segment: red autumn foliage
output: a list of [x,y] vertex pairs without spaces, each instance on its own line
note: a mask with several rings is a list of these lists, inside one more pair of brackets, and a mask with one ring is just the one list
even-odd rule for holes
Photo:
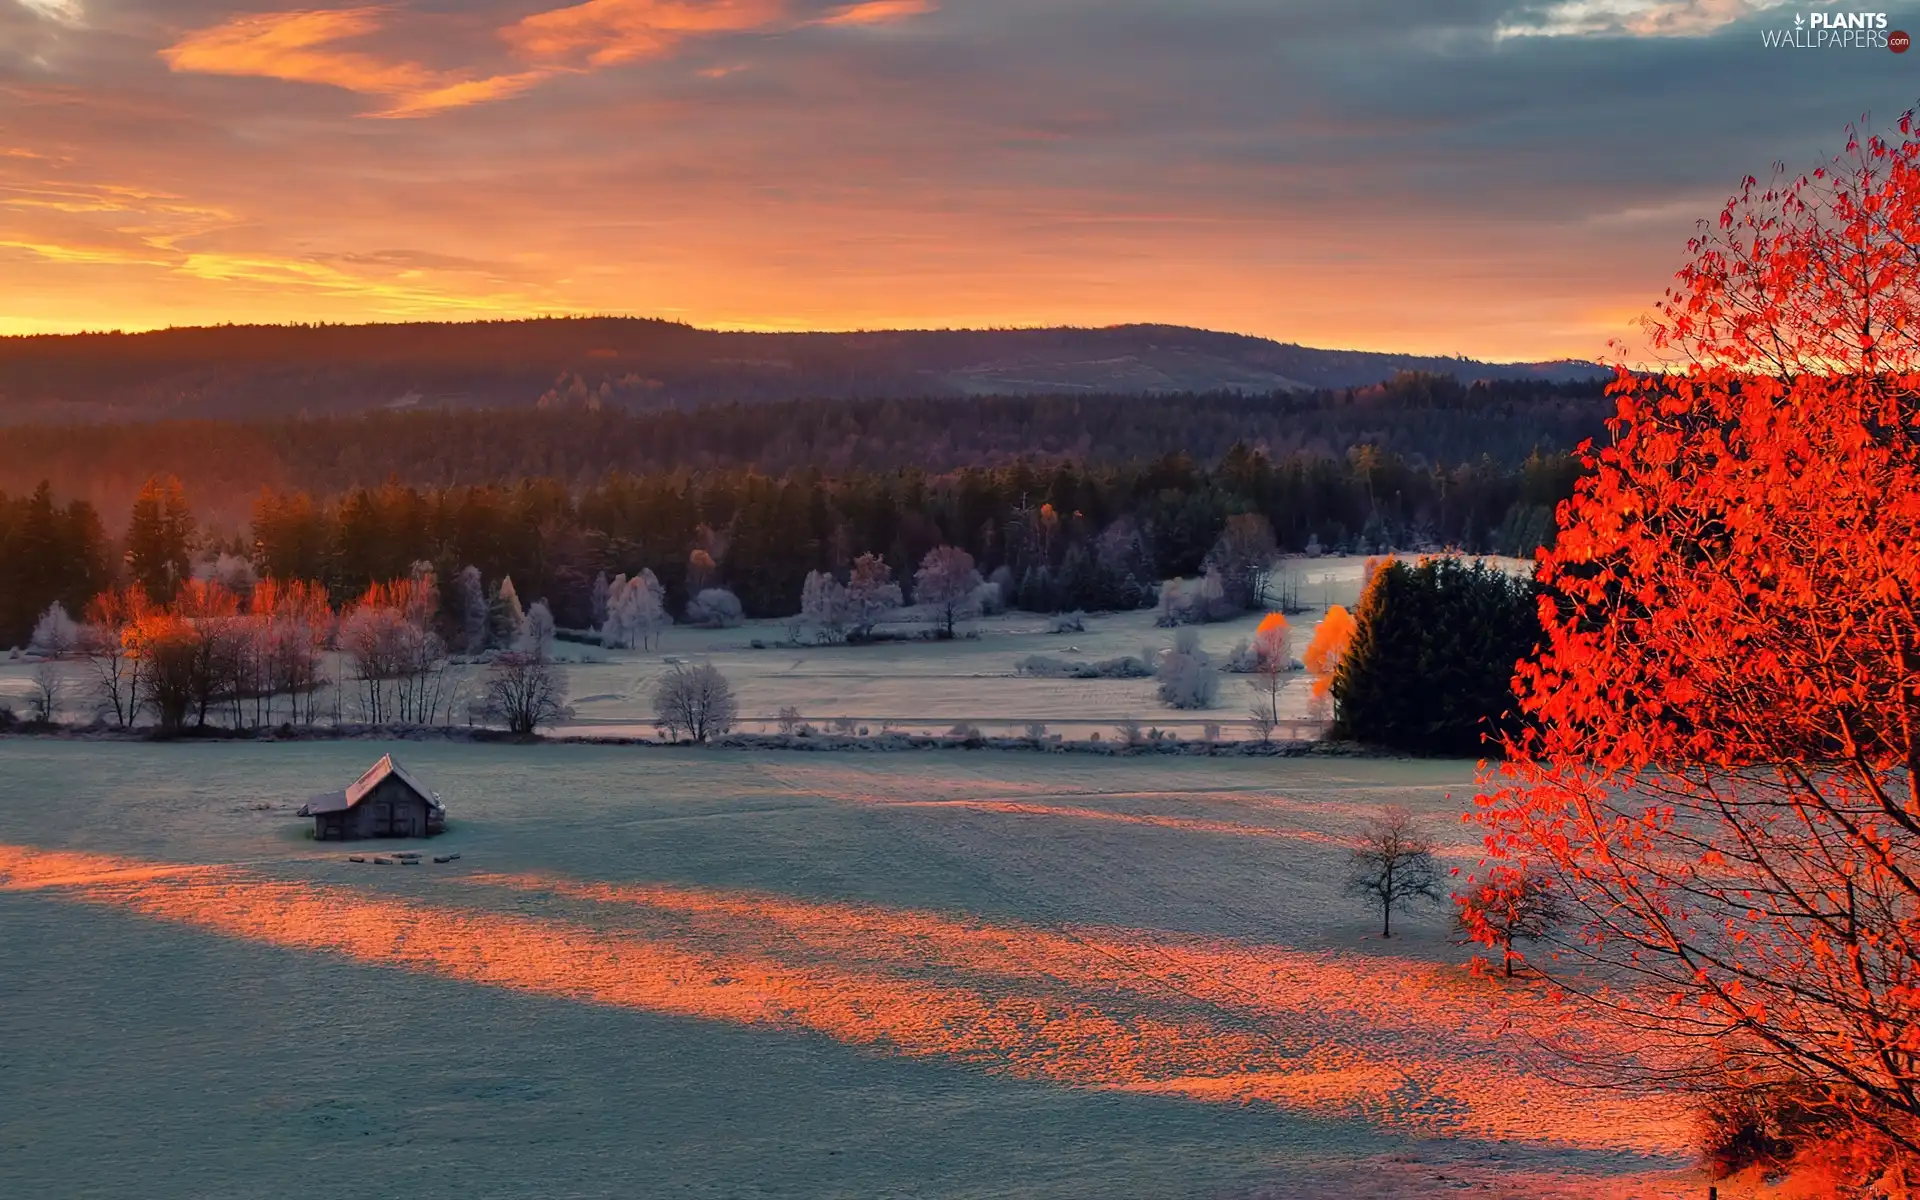
[[1478,801],[1497,873],[1549,870],[1578,930],[1556,946],[1561,980],[1665,1048],[1652,1069],[1667,1084],[1714,1057],[1754,1076],[1810,1088],[1850,1119],[1912,1152],[1920,1145],[1920,331],[1920,140],[1909,115],[1894,138],[1855,137],[1829,168],[1766,188],[1751,179],[1690,245],[1691,259],[1647,327],[1671,371],[1618,374],[1611,446],[1589,450],[1590,473],[1561,512],[1557,547],[1540,554],[1546,648],[1518,668],[1515,691],[1532,722]]

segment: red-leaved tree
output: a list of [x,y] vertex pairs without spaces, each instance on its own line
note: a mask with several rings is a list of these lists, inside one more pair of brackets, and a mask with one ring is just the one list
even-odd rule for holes
[[1764,187],[1752,178],[1690,245],[1690,260],[1647,327],[1667,370],[1619,373],[1610,446],[1588,450],[1589,473],[1561,512],[1557,546],[1540,554],[1545,647],[1517,670],[1516,693],[1531,723],[1477,799],[1489,833],[1493,883],[1544,870],[1572,924],[1543,964],[1570,989],[1648,1035],[1636,1060],[1660,1082],[1683,1083],[1703,1065],[1794,1088],[1843,1120],[1912,1151],[1920,1147],[1920,446],[1920,141],[1910,115],[1892,138],[1857,136],[1827,169]]

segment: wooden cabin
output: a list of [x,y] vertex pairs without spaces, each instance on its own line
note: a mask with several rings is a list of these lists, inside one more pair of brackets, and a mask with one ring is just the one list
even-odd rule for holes
[[386,755],[345,790],[314,796],[296,814],[314,819],[316,840],[351,840],[387,837],[427,837],[442,832],[446,813],[440,798],[390,756]]

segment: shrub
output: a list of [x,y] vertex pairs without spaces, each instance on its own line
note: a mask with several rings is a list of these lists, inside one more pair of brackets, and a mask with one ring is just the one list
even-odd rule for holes
[[1123,743],[1130,747],[1140,746],[1145,738],[1139,721],[1135,718],[1129,716],[1122,719],[1117,726],[1117,731]]
[[1048,633],[1053,634],[1078,633],[1085,632],[1086,626],[1086,614],[1082,612],[1074,612],[1054,617],[1049,624]]
[[786,735],[792,735],[802,722],[801,714],[795,706],[784,706],[779,711],[777,717],[777,725],[780,732]]
[[1161,657],[1156,673],[1159,682],[1158,693],[1160,700],[1173,708],[1187,710],[1211,708],[1217,698],[1219,687],[1219,674],[1213,668],[1211,657],[1200,647],[1197,633],[1189,629],[1181,631],[1172,650]]
[[700,591],[688,604],[687,615],[690,622],[709,628],[731,628],[739,625],[744,617],[741,603],[734,593],[724,588],[708,588]]
[[1123,656],[1091,663],[1079,662],[1043,655],[1030,655],[1016,662],[1016,671],[1021,674],[1047,678],[1103,679],[1149,678],[1155,673],[1147,662],[1135,656]]
[[1804,1148],[1835,1135],[1845,1122],[1832,1104],[1823,1102],[1802,1086],[1784,1083],[1767,1085],[1730,1077],[1702,1099],[1695,1116],[1702,1157],[1712,1178],[1722,1178],[1756,1166],[1775,1173],[1786,1168]]
[[1038,744],[1044,741],[1047,735],[1047,728],[1044,723],[1030,722],[1025,727],[1025,735],[1028,740]]

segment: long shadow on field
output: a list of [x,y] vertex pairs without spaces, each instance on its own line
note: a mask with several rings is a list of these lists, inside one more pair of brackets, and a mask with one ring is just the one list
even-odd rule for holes
[[1434,966],[1410,962],[1383,973],[1379,961],[1098,926],[1042,928],[964,920],[934,913],[682,887],[613,885],[524,876],[474,876],[476,901],[494,892],[539,893],[574,906],[565,917],[426,903],[326,884],[280,881],[230,867],[179,867],[139,860],[0,846],[0,890],[32,890],[275,946],[330,953],[497,988],[745,1026],[816,1033],[888,1054],[960,1063],[1018,1079],[1217,1103],[1258,1104],[1468,1145],[1506,1141],[1597,1171],[1674,1163],[1679,1150],[1662,1115],[1624,1100],[1558,1089],[1513,1059],[1490,1006],[1509,1006],[1508,1020],[1543,1017],[1510,1000],[1460,990]]

